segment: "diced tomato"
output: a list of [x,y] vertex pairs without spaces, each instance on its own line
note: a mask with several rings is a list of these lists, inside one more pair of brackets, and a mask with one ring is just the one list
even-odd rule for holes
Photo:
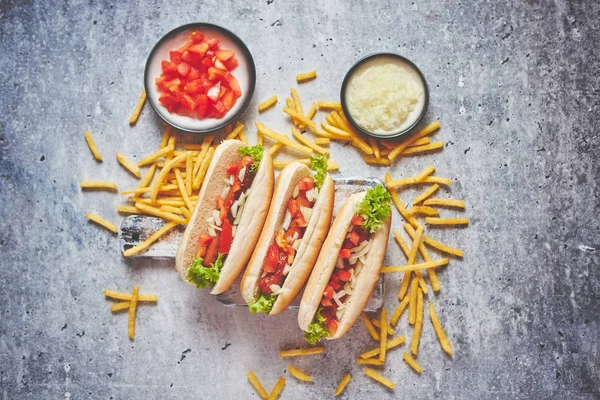
[[169,94],[162,94],[159,98],[159,102],[167,107],[169,106],[173,106],[177,104],[178,104],[178,100],[173,96]]
[[305,191],[310,190],[314,188],[314,182],[313,178],[309,177],[305,177],[298,183],[299,187],[300,190]]
[[295,199],[289,199],[288,202],[288,209],[290,213],[292,218],[296,217],[296,216],[300,210],[300,207]]
[[312,204],[306,197],[305,191],[300,191],[298,197],[297,195],[296,200],[301,207],[306,207],[311,208],[312,206]]
[[196,112],[200,118],[204,118],[208,114],[210,107],[210,101],[207,96],[203,94],[200,94],[196,96],[195,100],[197,104]]
[[241,190],[241,183],[238,178],[239,177],[235,176],[234,184],[232,186],[225,200],[225,203],[227,207],[229,207],[233,204],[235,200],[234,199],[237,192]]
[[346,259],[350,257],[351,253],[350,249],[342,249],[340,252],[340,256],[342,259]]
[[231,59],[235,54],[233,50],[217,50],[215,53],[216,56],[219,60],[224,61]]
[[224,85],[221,85],[219,95],[218,94],[218,99],[222,99],[224,95],[225,95],[228,90],[227,89]]
[[274,273],[269,273],[259,280],[259,290],[263,293],[269,295],[272,293],[270,287],[272,284],[281,285],[283,278],[283,274],[280,272],[276,272]]
[[225,80],[227,79],[227,75],[230,75],[228,71],[213,67],[212,67],[208,69],[208,79],[212,81],[219,80]]
[[222,70],[227,70],[227,69],[223,63],[218,59],[215,57],[213,57],[214,66],[219,69]]
[[176,73],[177,71],[177,66],[174,62],[163,60],[165,61],[162,61],[161,65],[163,72],[168,73]]
[[350,235],[349,239],[355,246],[358,245],[360,237],[358,233],[354,230],[353,230]]
[[232,236],[232,226],[228,219],[225,218],[221,227],[222,229],[220,237],[220,241],[219,250],[221,254],[228,254],[231,247],[233,237]]
[[296,225],[292,227],[290,223],[290,226],[287,231],[286,229],[285,236],[284,234],[285,239],[289,241],[294,235],[296,232],[298,236],[298,238],[301,238],[302,234],[302,229],[304,228],[299,227]]
[[274,272],[279,261],[279,247],[274,243],[269,247],[265,263],[265,264],[264,268],[265,272]]
[[210,39],[206,39],[205,41],[211,49],[215,50],[218,48],[218,44],[220,43],[219,39],[213,38],[208,38]]
[[183,96],[183,101],[185,105],[186,108],[191,112],[193,112],[196,108],[196,104],[192,97],[186,93],[184,93]]
[[307,226],[308,225],[301,213],[297,213],[299,214],[293,219],[295,220],[298,227],[302,227],[303,228]]
[[190,41],[191,39],[192,43],[200,43],[204,39],[204,35],[201,33],[197,31],[194,31],[190,36]]
[[231,110],[235,104],[237,100],[237,98],[234,93],[230,90],[226,90],[226,93],[222,96],[221,100],[224,106],[227,111]]
[[216,203],[220,210],[219,218],[223,221],[226,219],[227,215],[227,205],[224,199],[219,196],[217,196],[216,199]]
[[197,80],[190,81],[186,83],[184,87],[184,91],[190,94],[202,92],[203,90],[202,83],[200,79],[195,79]]
[[207,93],[208,98],[215,102],[219,99],[218,98],[220,91],[221,84],[219,81],[218,83],[209,89]]
[[182,54],[192,45],[192,42],[188,42],[176,50]]
[[234,161],[229,164],[226,170],[226,172],[230,175],[237,175],[239,171],[240,167],[239,163]]
[[351,221],[353,225],[356,225],[360,226],[364,223],[364,219],[363,217],[359,215],[355,215],[352,219]]
[[231,71],[235,69],[239,64],[238,60],[234,57],[233,57],[229,59],[223,62],[223,63],[227,69],[227,70]]
[[338,276],[334,274],[331,277],[329,285],[331,285],[332,286],[334,290],[338,290],[341,286]]
[[252,157],[248,156],[243,156],[240,162],[241,166],[243,166],[247,167],[253,164],[254,164],[255,160]]
[[327,319],[324,323],[325,327],[331,335],[335,334],[335,331],[336,333],[338,327],[338,323],[337,320],[332,318],[333,319]]
[[189,73],[191,69],[191,65],[184,61],[183,61],[177,65],[177,70],[180,75],[184,77],[186,77]]
[[[206,57],[201,60],[201,65],[206,69],[213,67],[214,63],[213,63],[211,58],[207,57]],[[208,75],[207,76],[208,78]]]
[[362,226],[356,225],[353,230],[357,235],[358,233],[359,238],[358,242],[360,243],[368,239],[369,235],[369,234]]
[[187,74],[187,79],[191,81],[191,80],[195,80],[200,78],[200,70],[194,67],[191,67],[191,69],[188,75]]
[[199,237],[199,243],[202,245],[206,245],[210,243],[213,239],[213,237],[208,234],[201,234]]
[[345,282],[349,281],[351,277],[351,275],[350,271],[343,269],[337,269],[335,273],[340,281]]
[[331,299],[328,299],[323,297],[321,300],[321,304],[325,307],[331,307],[333,304]]
[[170,59],[172,63],[178,64],[182,61],[181,57],[182,53],[178,51],[170,51]]
[[193,44],[188,48],[188,52],[197,54],[203,57],[205,55],[209,48],[208,44],[206,42],[202,42],[202,43]]
[[331,299],[333,296],[335,292],[332,286],[328,284],[323,293],[323,297],[329,299]]
[[215,262],[217,258],[218,254],[219,246],[219,237],[217,234],[217,237],[213,238],[213,239],[208,246],[206,253],[206,255],[203,261],[203,265],[206,267]]

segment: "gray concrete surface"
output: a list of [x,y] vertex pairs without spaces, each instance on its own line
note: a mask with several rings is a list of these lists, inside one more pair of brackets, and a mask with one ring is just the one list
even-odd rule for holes
[[[600,7],[596,1],[581,2],[321,1],[183,2],[179,1],[115,2],[19,2],[0,2],[0,390],[3,399],[122,399],[257,398],[244,375],[253,368],[269,390],[283,374],[288,380],[282,399],[330,399],[340,377],[349,370],[354,377],[342,398],[555,399],[599,399],[600,319],[599,135],[600,67],[598,52]],[[433,237],[465,250],[465,260],[454,260],[439,273],[443,290],[432,298],[456,352],[452,359],[442,354],[427,318],[418,359],[425,372],[419,377],[402,362],[402,350],[393,351],[382,373],[398,384],[393,393],[367,379],[352,359],[373,345],[361,324],[339,341],[326,344],[327,354],[287,361],[278,357],[278,349],[303,344],[294,312],[271,318],[249,315],[245,309],[226,309],[208,295],[182,283],[169,263],[124,260],[117,250],[117,239],[86,220],[87,211],[95,211],[118,223],[121,217],[114,211],[120,197],[110,193],[82,193],[78,186],[80,179],[110,179],[127,188],[136,183],[114,160],[118,150],[136,160],[156,147],[162,134],[159,121],[147,105],[136,127],[128,127],[127,120],[141,89],[145,58],[159,37],[172,28],[193,21],[210,21],[235,30],[248,44],[257,62],[258,84],[253,103],[242,119],[248,124],[261,119],[281,131],[289,126],[278,109],[257,116],[256,104],[276,92],[282,102],[297,73],[316,68],[320,77],[298,89],[304,100],[336,99],[345,72],[357,58],[376,51],[394,51],[409,57],[422,68],[432,90],[428,120],[438,119],[443,127],[434,137],[447,143],[442,153],[404,159],[389,168],[395,177],[412,175],[430,163],[455,182],[446,196],[465,199],[471,223],[467,229],[429,231]],[[102,289],[130,290],[134,284],[161,297],[158,305],[140,307],[135,342],[126,337],[126,315],[112,315]],[[342,161],[341,175],[383,176],[385,169],[364,166],[354,148],[332,145],[332,158]],[[104,163],[94,162],[83,139],[83,129],[91,129],[104,156]],[[300,384],[285,371],[289,362],[314,374],[315,384]],[[395,307],[399,278],[391,278],[386,303],[389,310]],[[392,241],[385,263],[404,262]],[[412,334],[405,321],[401,320],[397,333]],[[394,230],[401,230],[401,219],[395,213]],[[408,191],[401,194],[406,203],[415,195]]]

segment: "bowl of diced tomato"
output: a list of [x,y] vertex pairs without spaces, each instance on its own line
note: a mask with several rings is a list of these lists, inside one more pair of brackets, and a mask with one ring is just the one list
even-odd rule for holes
[[236,120],[249,104],[254,91],[256,80],[256,73],[254,61],[248,48],[240,38],[228,30],[219,26],[207,23],[193,23],[176,28],[161,38],[152,50],[146,64],[144,82],[149,102],[158,115],[168,124],[183,131],[195,133],[208,133],[222,128]]

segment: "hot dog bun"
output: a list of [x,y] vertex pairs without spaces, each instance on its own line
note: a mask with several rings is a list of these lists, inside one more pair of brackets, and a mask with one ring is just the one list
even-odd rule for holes
[[[226,259],[218,281],[210,293],[215,294],[222,293],[233,284],[246,264],[258,239],[265,220],[268,208],[273,191],[273,167],[272,160],[268,152],[264,151],[260,164],[251,186],[231,247],[229,254]],[[196,204],[176,253],[176,268],[183,280],[189,283],[188,272],[195,258],[199,243],[198,239],[200,235],[208,232],[206,221],[216,207],[216,199],[227,185],[224,180],[228,178],[226,170],[229,164],[240,161],[242,157],[238,151],[241,147],[248,146],[244,142],[237,140],[225,140],[216,149],[210,164]]]
[[[282,290],[274,304],[270,314],[274,315],[286,309],[300,291],[311,271],[329,227],[333,208],[334,194],[334,186],[332,177],[327,173],[314,205],[312,215],[309,221],[289,273],[284,282]],[[278,177],[270,209],[258,243],[242,279],[241,291],[244,298],[248,304],[253,303],[258,295],[258,282],[262,274],[265,260],[268,250],[274,239],[275,233],[281,230],[286,213],[288,201],[292,196],[294,189],[300,180],[306,177],[312,177],[312,172],[307,166],[299,163],[292,163],[283,169]]]

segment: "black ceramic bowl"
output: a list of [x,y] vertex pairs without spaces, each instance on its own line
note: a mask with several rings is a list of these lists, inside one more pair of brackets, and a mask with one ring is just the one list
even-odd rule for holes
[[[147,60],[144,76],[144,83],[149,103],[161,118],[170,125],[180,130],[193,133],[206,133],[215,131],[224,127],[237,119],[250,103],[256,85],[256,73],[254,60],[248,48],[240,38],[230,31],[222,27],[207,23],[193,23],[178,27],[162,37],[153,48]],[[159,103],[158,99],[160,94],[154,81],[162,74],[161,61],[170,59],[169,52],[182,46],[188,41],[190,34],[194,31],[199,31],[209,38],[218,38],[220,42],[219,47],[223,49],[232,49],[240,64],[231,73],[236,77],[240,85],[242,94],[234,106],[224,117],[219,119],[207,118],[202,120],[177,114],[171,113]]]
[[[391,53],[375,53],[367,56],[361,59],[354,64],[347,73],[343,81],[340,94],[342,109],[350,124],[358,131],[364,134],[372,137],[385,139],[396,138],[406,135],[417,126],[425,114],[427,110],[429,102],[429,92],[426,80],[422,73],[416,65],[406,58],[397,54]],[[346,93],[350,80],[359,69],[367,63],[375,61],[380,58],[385,60],[385,58],[400,61],[410,66],[422,81],[424,89],[423,93],[424,101],[423,107],[417,118],[411,124],[399,131],[389,134],[384,134],[371,132],[359,125],[350,112],[346,99]]]

